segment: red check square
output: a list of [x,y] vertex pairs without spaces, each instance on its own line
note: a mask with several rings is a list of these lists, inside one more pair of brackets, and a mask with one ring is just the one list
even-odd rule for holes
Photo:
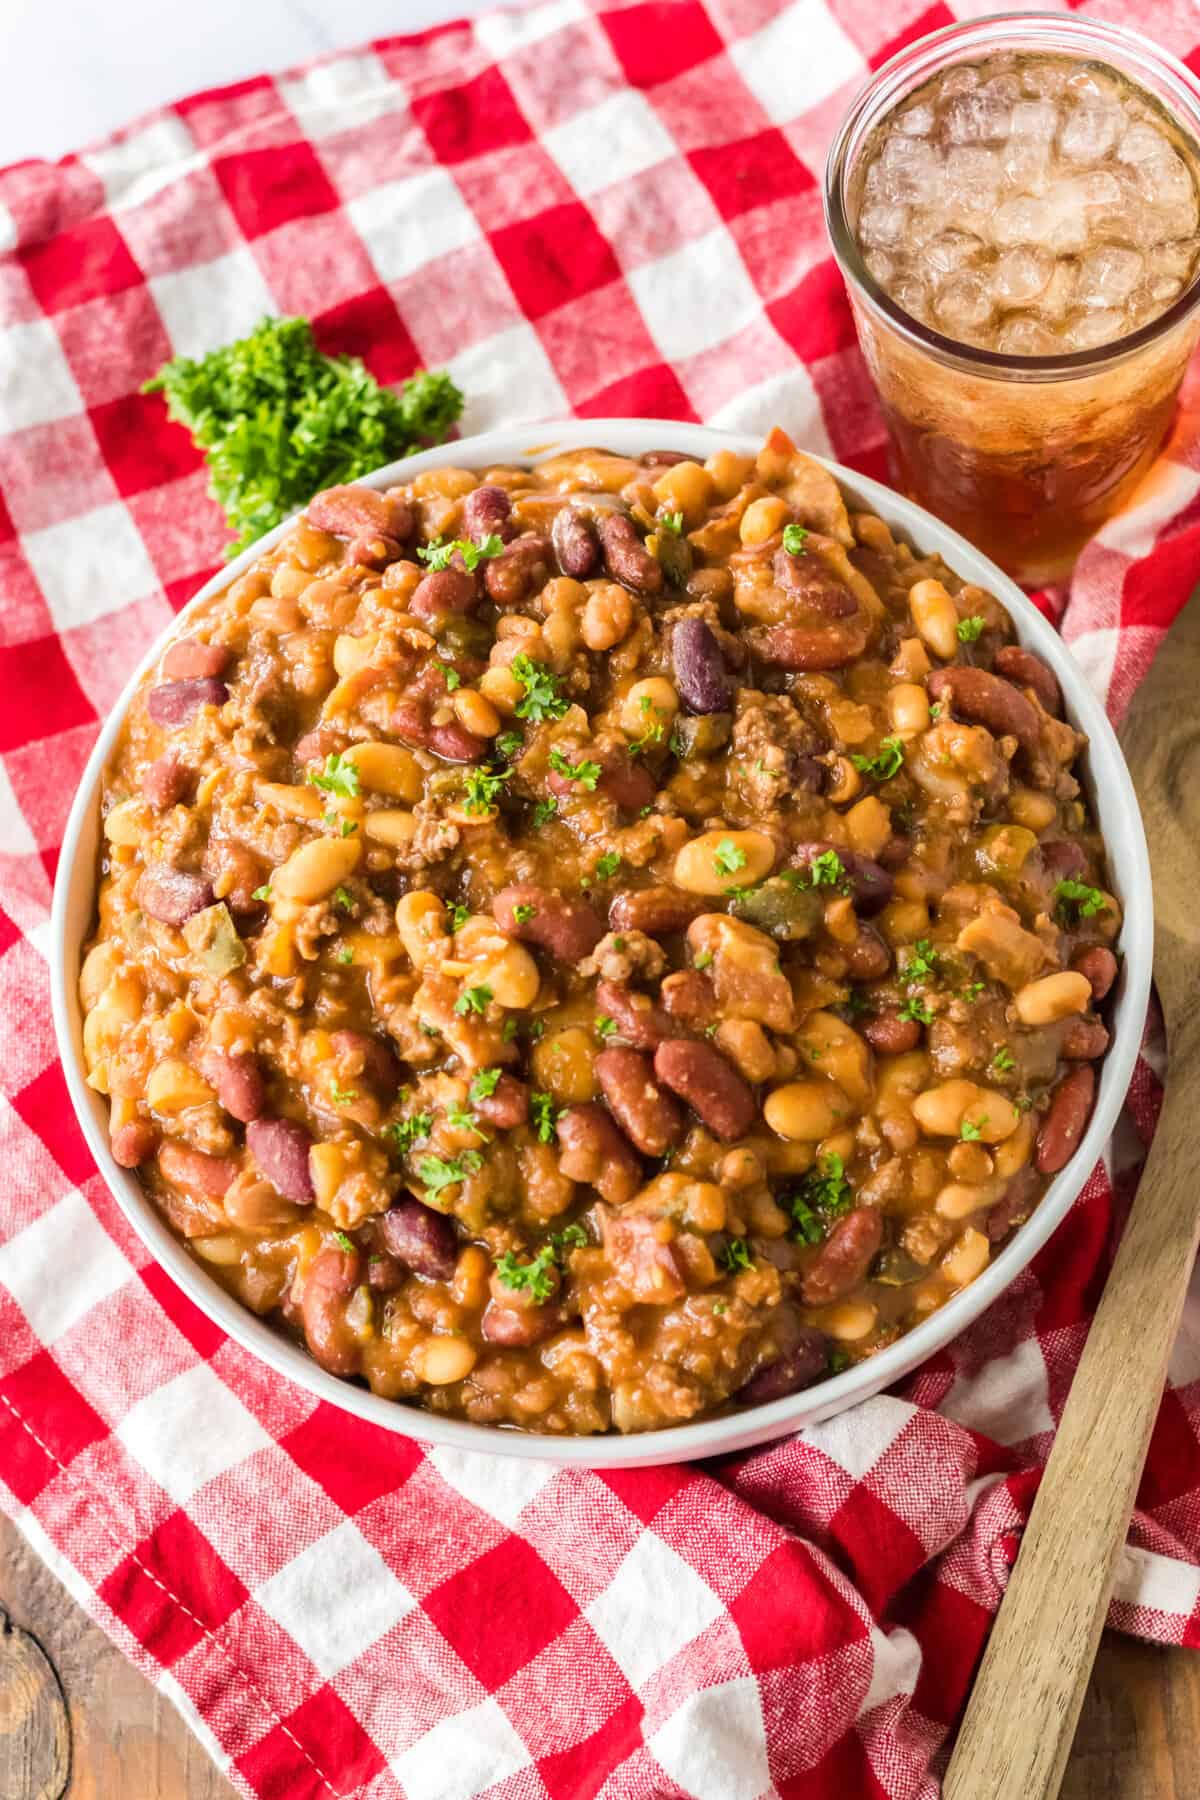
[[121,1561],[100,1586],[98,1593],[141,1643],[164,1667],[173,1664],[207,1633],[221,1627],[249,1598],[246,1589],[183,1510],[177,1510]]
[[760,1671],[816,1659],[867,1635],[867,1624],[825,1572],[816,1554],[802,1543],[791,1541],[781,1545],[763,1561],[729,1609],[753,1668]]
[[204,465],[203,455],[186,428],[168,419],[165,400],[161,394],[143,395],[139,391],[91,409],[90,419],[108,469],[122,498],[192,474]]
[[648,0],[647,4],[635,5],[621,11],[601,14],[601,18],[631,86],[646,88],[668,81],[723,51],[721,41],[700,0]]
[[810,270],[790,292],[767,306],[768,316],[785,341],[809,364],[855,344],[855,332],[853,320],[841,275],[835,262],[830,257]]
[[372,286],[349,301],[321,312],[313,319],[314,333],[319,348],[328,354],[348,354],[361,358],[378,381],[384,384],[394,384],[410,376],[420,367],[421,358],[393,299],[384,287]]
[[428,1594],[423,1601],[424,1610],[465,1663],[490,1692],[496,1690],[558,1636],[579,1615],[575,1603],[533,1548],[524,1540],[511,1535],[492,1550],[479,1557]]
[[352,1515],[380,1497],[397,1492],[424,1460],[420,1447],[411,1440],[370,1425],[349,1419],[340,1411],[322,1402],[316,1406],[303,1423],[280,1440],[280,1445],[346,1514]]
[[86,1447],[108,1436],[107,1424],[77,1390],[48,1351],[41,1351],[0,1382],[0,1470],[4,1479],[23,1504],[30,1504],[60,1466],[68,1466]]
[[17,253],[41,307],[48,313],[57,313],[89,301],[138,285],[143,278],[113,219],[103,215],[48,236]]
[[576,410],[581,416],[604,417],[642,417],[698,421],[699,416],[670,365],[660,362],[636,371],[597,391],[577,404]]
[[710,193],[723,218],[729,220],[753,208],[802,193],[816,185],[816,177],[796,155],[781,131],[773,128],[732,143],[690,152],[689,161]]
[[644,1708],[637,1696],[631,1694],[624,1704],[611,1713],[602,1726],[585,1739],[565,1750],[538,1758],[537,1769],[550,1800],[590,1800],[604,1788],[607,1777],[641,1746]]
[[288,145],[257,149],[214,159],[213,168],[230,208],[246,236],[254,239],[292,220],[325,213],[338,207],[338,198],[311,145],[297,142]]
[[13,1100],[14,1109],[42,1142],[53,1145],[54,1160],[70,1182],[81,1186],[95,1173],[95,1166],[71,1107],[61,1063],[57,1060],[48,1064],[36,1078],[16,1094]]
[[533,320],[620,277],[620,271],[609,243],[600,233],[590,213],[580,202],[571,202],[556,206],[491,234],[490,243],[525,314]]
[[331,1785],[322,1772],[327,1769],[337,1771],[337,1792],[350,1797],[386,1768],[384,1757],[334,1689],[326,1684],[237,1760],[237,1769],[258,1800],[330,1800]]
[[0,691],[6,698],[0,710],[0,753],[37,741],[47,739],[78,726],[95,722],[96,714],[79,683],[64,652],[60,638],[52,637],[0,647]]
[[531,139],[532,131],[499,67],[489,67],[467,84],[414,98],[411,108],[440,163],[456,164]]

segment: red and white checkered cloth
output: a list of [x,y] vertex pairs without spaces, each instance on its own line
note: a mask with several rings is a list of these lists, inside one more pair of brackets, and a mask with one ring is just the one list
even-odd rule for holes
[[[422,1448],[317,1404],[222,1337],[149,1261],[88,1160],[54,1055],[43,951],[56,855],[73,787],[102,717],[144,645],[220,561],[224,531],[191,441],[139,387],[172,352],[202,353],[276,310],[311,315],[323,346],[360,353],[383,381],[446,363],[469,395],[465,430],[562,413],[676,416],[755,430],[779,421],[804,444],[884,475],[883,434],[822,228],[818,176],[826,143],[857,82],[898,44],[951,20],[947,5],[867,0],[552,0],[185,100],[80,157],[0,173],[0,1088],[0,1501],[75,1596],[183,1712],[240,1792],[267,1800],[650,1797],[929,1800],[1045,1459],[1104,1273],[1118,1207],[1102,1171],[1031,1267],[977,1325],[893,1394],[776,1446],[714,1466],[600,1474]],[[1084,556],[1061,618],[1067,637],[1118,714],[1200,572],[1200,380],[1193,380],[1172,447],[1138,501]],[[1160,1642],[1200,1643],[1200,1296],[1179,1341],[1111,1619]],[[1200,67],[1200,26],[1191,0],[1141,0],[1136,23]],[[1116,1163],[1122,1202],[1157,1103],[1155,1077],[1142,1062]]]

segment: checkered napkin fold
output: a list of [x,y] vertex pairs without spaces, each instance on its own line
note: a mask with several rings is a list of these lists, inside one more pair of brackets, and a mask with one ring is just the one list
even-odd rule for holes
[[[52,1040],[44,949],[52,878],[70,796],[101,719],[145,644],[219,562],[225,534],[189,438],[140,387],[170,354],[204,352],[274,311],[312,316],[323,347],[361,353],[382,381],[447,364],[469,397],[465,429],[568,413],[698,418],[755,431],[780,421],[806,445],[882,475],[884,438],[821,223],[817,177],[827,140],[858,79],[892,47],[951,18],[944,5],[860,0],[552,0],[185,100],[81,156],[0,173],[0,986],[7,1012],[0,1057],[0,1500],[75,1596],[184,1714],[239,1792],[266,1800],[675,1797],[929,1800],[1059,1415],[1157,1100],[1151,1065],[1140,1064],[1121,1137],[1050,1244],[982,1320],[895,1392],[790,1440],[720,1465],[606,1474],[433,1450],[353,1420],[268,1373],[195,1310],[148,1259],[96,1174],[73,1122]],[[1200,564],[1200,447],[1193,380],[1171,449],[1137,503],[1086,552],[1070,593],[1045,599],[1115,714],[1123,708]],[[1200,1637],[1200,1304],[1180,1336],[1111,1616],[1118,1626],[1170,1643]],[[1143,0],[1136,23],[1194,60],[1197,19],[1168,0]]]

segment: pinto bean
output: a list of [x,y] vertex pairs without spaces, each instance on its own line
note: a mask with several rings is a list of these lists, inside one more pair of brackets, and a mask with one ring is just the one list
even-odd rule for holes
[[1078,951],[1073,958],[1070,965],[1073,970],[1084,974],[1091,984],[1093,1000],[1097,1002],[1102,1001],[1111,990],[1118,972],[1118,966],[1115,954],[1106,948],[1097,946]]
[[[505,888],[492,898],[492,913],[502,931],[508,936],[536,945],[563,962],[576,962],[589,955],[604,934],[604,923],[588,901],[569,899],[561,894],[533,883],[518,883]],[[530,916],[517,918],[518,909],[533,908]]]
[[797,845],[790,860],[793,867],[808,870],[815,860],[830,851],[835,852],[845,873],[856,909],[862,913],[873,913],[882,909],[892,898],[894,883],[892,875],[878,863],[861,854],[823,840]]
[[561,508],[554,517],[551,534],[552,544],[561,573],[576,579],[585,579],[594,574],[600,559],[600,545],[594,529],[587,517],[569,505]]
[[1078,878],[1084,875],[1088,866],[1086,854],[1078,843],[1068,840],[1055,840],[1041,843],[1039,847],[1044,868],[1055,881]]
[[341,538],[388,537],[403,543],[411,536],[415,520],[411,504],[400,494],[385,495],[373,489],[354,484],[331,487],[315,496],[306,510],[307,521],[315,528]]
[[308,1347],[314,1359],[331,1374],[344,1376],[356,1373],[361,1364],[361,1347],[346,1318],[346,1302],[362,1280],[362,1259],[359,1251],[330,1247],[319,1251],[305,1273],[300,1312]]
[[596,1003],[600,1013],[609,1017],[615,1022],[618,1038],[635,1049],[653,1051],[667,1038],[676,1035],[676,1029],[670,1015],[652,1002],[648,996],[636,992],[624,984],[612,981],[599,981],[596,990]]
[[682,932],[707,905],[705,899],[668,885],[655,885],[639,889],[627,891],[616,896],[610,905],[609,922],[614,930],[629,932],[638,930],[653,938]]
[[599,1103],[587,1102],[567,1108],[558,1118],[557,1129],[560,1152],[558,1166],[561,1173],[572,1180],[591,1185],[609,1204],[620,1205],[631,1199],[642,1185],[642,1166],[636,1153],[610,1114]]
[[764,663],[794,671],[820,671],[844,667],[863,652],[870,634],[864,623],[848,623],[819,627],[783,625],[752,627],[745,632],[746,641],[753,655]]
[[882,979],[891,970],[893,958],[890,949],[876,929],[868,924],[860,923],[854,942],[841,948],[848,975],[856,982],[867,982]]
[[993,667],[998,674],[1020,686],[1031,688],[1047,713],[1057,717],[1062,717],[1062,698],[1059,684],[1052,670],[1039,656],[1021,646],[1011,645],[1000,648],[993,660]]
[[136,892],[137,901],[142,911],[159,921],[174,926],[180,926],[190,917],[213,903],[213,888],[202,876],[175,869],[166,863],[154,863],[145,869],[138,882]]
[[226,1111],[239,1122],[248,1123],[259,1117],[266,1106],[266,1087],[260,1063],[253,1053],[226,1054],[211,1048],[200,1060],[200,1069],[205,1078],[215,1090],[219,1101]]
[[775,582],[808,609],[830,618],[846,618],[857,612],[857,602],[854,596],[819,559],[807,555],[791,553],[781,547],[775,554],[773,569]]
[[595,1060],[595,1073],[613,1116],[635,1147],[650,1156],[661,1156],[684,1136],[685,1117],[676,1101],[657,1083],[649,1058],[632,1049],[614,1048],[603,1051]]
[[553,557],[549,542],[544,536],[528,534],[513,540],[499,556],[488,559],[484,567],[484,584],[489,597],[499,607],[517,607],[539,592],[549,578],[553,567]]
[[686,1282],[675,1247],[660,1235],[659,1221],[651,1215],[610,1213],[602,1218],[603,1245],[616,1278],[639,1303],[662,1304],[679,1297],[686,1291]]
[[429,718],[427,703],[417,700],[407,699],[394,708],[389,721],[389,730],[408,743],[431,751],[449,762],[462,763],[479,761],[488,751],[487,740],[477,737],[455,719],[435,726]]
[[298,1205],[312,1204],[315,1196],[309,1165],[310,1133],[296,1121],[261,1116],[247,1124],[246,1143],[259,1170],[283,1197]]
[[237,1158],[212,1155],[172,1141],[162,1143],[157,1159],[159,1171],[165,1180],[177,1187],[213,1199],[222,1198],[239,1173],[241,1165]]
[[973,722],[982,725],[996,736],[1012,735],[1028,755],[1036,754],[1039,745],[1040,727],[1037,709],[1012,683],[983,669],[963,666],[935,670],[926,680],[926,690],[934,700],[950,704],[956,713]]
[[457,1239],[451,1220],[411,1196],[403,1196],[376,1220],[377,1231],[386,1251],[419,1276],[432,1280],[448,1280],[453,1276],[457,1258]]
[[147,712],[153,722],[162,726],[172,727],[186,724],[203,705],[223,706],[229,697],[229,690],[223,681],[213,678],[202,678],[163,682],[150,689],[146,699]]
[[327,725],[322,725],[301,736],[293,746],[293,756],[298,765],[305,766],[314,761],[324,761],[330,753],[340,753],[346,749],[349,741],[344,732]]
[[873,1016],[862,1021],[858,1028],[861,1033],[876,1051],[882,1054],[898,1054],[914,1049],[920,1040],[921,1028],[918,1022],[910,1018],[902,1018],[898,1009],[890,1008],[882,1010]]
[[529,1114],[530,1092],[529,1085],[509,1074],[502,1074],[491,1094],[472,1102],[475,1111],[484,1122],[500,1129],[510,1130],[526,1122]]
[[660,593],[663,587],[663,570],[656,558],[648,551],[638,534],[631,518],[621,512],[605,512],[597,522],[607,570],[613,578],[637,593],[651,596]]
[[481,1333],[486,1341],[507,1347],[524,1348],[534,1345],[553,1333],[561,1323],[561,1311],[557,1306],[549,1304],[521,1307],[515,1304],[506,1304],[492,1298],[485,1309],[480,1326]]
[[336,1052],[347,1059],[384,1105],[389,1105],[394,1098],[400,1083],[402,1072],[400,1062],[390,1045],[369,1034],[349,1029],[342,1029],[332,1033],[331,1044]]
[[1003,1195],[988,1211],[985,1228],[989,1240],[994,1243],[1002,1240],[1018,1224],[1024,1221],[1034,1208],[1040,1184],[1037,1172],[1031,1164],[1025,1164],[1010,1180]]
[[1096,1086],[1095,1069],[1086,1064],[1068,1075],[1054,1090],[1050,1107],[1042,1123],[1036,1140],[1035,1159],[1037,1169],[1044,1174],[1054,1174],[1061,1170],[1073,1154],[1082,1136],[1094,1103]]
[[597,785],[597,791],[609,798],[623,811],[637,812],[652,804],[657,791],[655,781],[648,768],[641,762],[621,753],[613,752],[604,758],[603,771]]
[[385,535],[360,534],[349,541],[346,556],[347,563],[368,569],[381,569],[402,555],[402,546],[396,539]]
[[696,714],[713,714],[732,710],[733,688],[718,639],[706,621],[698,617],[685,617],[676,624],[671,634],[670,645],[676,688],[690,711]]
[[660,1082],[685,1101],[714,1135],[726,1141],[743,1136],[750,1128],[758,1111],[753,1091],[743,1077],[722,1054],[706,1042],[674,1038],[661,1043],[655,1053],[654,1071]]
[[496,535],[507,541],[514,535],[514,527],[510,517],[512,509],[511,497],[504,488],[491,484],[484,484],[468,493],[463,503],[462,513],[464,534],[472,540],[478,541],[490,535]]
[[256,891],[264,881],[264,868],[253,852],[245,845],[225,836],[212,835],[204,852],[204,871],[212,883],[214,894],[219,890],[230,911],[238,915],[262,916],[263,902],[255,898]]
[[1083,1062],[1092,1061],[1103,1056],[1108,1047],[1110,1035],[1102,1021],[1094,1015],[1074,1018],[1067,1024],[1060,1046],[1060,1054],[1065,1060]]
[[134,1168],[149,1160],[159,1144],[159,1132],[147,1121],[136,1119],[119,1126],[112,1134],[110,1148],[114,1159],[119,1166],[125,1168]]
[[367,1283],[372,1290],[383,1293],[394,1293],[404,1286],[410,1272],[398,1260],[383,1252],[375,1251],[369,1256],[367,1264]]
[[169,646],[162,660],[161,669],[163,676],[171,680],[205,679],[222,675],[230,662],[232,653],[229,646],[205,643],[195,638],[182,638]]
[[453,566],[428,572],[420,580],[408,604],[408,610],[416,617],[427,620],[470,612],[478,603],[480,596],[475,576],[463,569]]
[[662,982],[660,992],[663,1007],[673,1021],[681,1020],[698,1027],[706,1026],[716,1018],[717,1006],[715,988],[709,976],[697,969],[683,969],[668,975]]
[[801,1327],[797,1343],[772,1361],[763,1364],[737,1392],[734,1398],[743,1405],[760,1405],[782,1398],[811,1386],[829,1372],[829,1344],[824,1334],[812,1327]]
[[658,449],[645,452],[640,456],[639,461],[643,467],[670,467],[691,459],[685,453],[666,449]]
[[878,1211],[871,1207],[857,1207],[836,1223],[802,1278],[801,1289],[805,1304],[812,1306],[822,1306],[844,1297],[863,1280],[882,1240],[882,1221]]
[[178,803],[186,793],[191,781],[191,771],[173,752],[169,751],[145,767],[141,780],[141,790],[144,798],[155,810],[164,811]]

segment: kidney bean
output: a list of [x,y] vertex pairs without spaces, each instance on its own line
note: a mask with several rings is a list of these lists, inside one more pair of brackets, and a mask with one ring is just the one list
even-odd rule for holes
[[802,1278],[801,1289],[805,1304],[812,1306],[825,1305],[844,1297],[863,1280],[882,1240],[882,1224],[879,1212],[872,1207],[858,1207],[839,1219]]
[[487,741],[476,736],[454,719],[436,726],[430,721],[427,704],[419,700],[405,700],[392,710],[388,730],[408,743],[429,750],[451,763],[477,762],[487,753]]
[[246,1136],[247,1145],[261,1173],[283,1197],[298,1205],[312,1204],[315,1196],[309,1165],[310,1134],[302,1125],[289,1119],[259,1117],[247,1125]]
[[1118,971],[1117,959],[1110,949],[1096,946],[1076,952],[1071,962],[1071,969],[1084,974],[1091,984],[1094,1002],[1102,1001],[1110,991],[1115,981]]
[[349,540],[346,556],[346,562],[364,568],[381,569],[402,555],[402,545],[390,536],[361,534]]
[[172,1141],[162,1143],[158,1156],[158,1167],[164,1179],[175,1186],[211,1199],[222,1198],[239,1173],[241,1165],[237,1158],[212,1155]]
[[685,453],[664,449],[645,451],[638,460],[643,467],[669,467],[690,459]]
[[993,660],[993,667],[1001,676],[1019,685],[1031,688],[1047,713],[1059,718],[1062,714],[1062,698],[1059,684],[1052,670],[1039,656],[1021,646],[1011,645],[1000,648]]
[[490,598],[499,607],[519,606],[539,591],[550,577],[553,567],[553,558],[549,542],[544,536],[528,534],[513,540],[499,556],[488,559],[484,565],[484,584]]
[[393,1257],[380,1251],[373,1251],[367,1259],[367,1283],[372,1290],[386,1294],[398,1291],[408,1279],[409,1271]]
[[164,726],[180,726],[188,722],[203,705],[223,706],[230,696],[225,682],[212,678],[166,681],[152,688],[147,693],[146,705],[149,716],[154,723]]
[[113,1158],[121,1168],[134,1168],[147,1161],[154,1154],[159,1142],[159,1133],[149,1121],[134,1119],[120,1126],[112,1133],[110,1147]]
[[662,982],[660,992],[663,1007],[673,1020],[682,1020],[697,1027],[705,1027],[716,1018],[716,996],[713,984],[707,975],[695,969],[683,969],[668,975]]
[[794,791],[818,794],[824,790],[827,772],[823,765],[812,756],[797,756],[792,764],[790,785]]
[[662,1304],[680,1297],[686,1290],[686,1280],[674,1245],[660,1236],[659,1221],[648,1214],[606,1213],[602,1220],[603,1246],[616,1278],[638,1303]]
[[446,1281],[453,1276],[457,1258],[457,1239],[451,1220],[411,1196],[403,1196],[376,1220],[377,1231],[386,1250],[415,1273],[427,1279]]
[[885,868],[889,870],[900,867],[909,857],[911,850],[911,839],[904,834],[893,833],[879,852],[878,861]]
[[507,541],[514,535],[515,529],[510,518],[512,507],[511,497],[505,489],[496,485],[484,484],[468,493],[463,504],[463,519],[464,535],[477,542],[491,535],[496,535]]
[[1024,1221],[1033,1209],[1040,1185],[1038,1174],[1032,1165],[1027,1164],[1012,1177],[1001,1197],[988,1211],[985,1228],[988,1238],[993,1242],[999,1242],[1018,1224]]
[[266,1086],[259,1061],[253,1053],[228,1054],[210,1048],[200,1060],[201,1072],[214,1089],[221,1104],[232,1117],[242,1123],[249,1123],[260,1116],[266,1106]]
[[463,569],[449,566],[425,574],[418,584],[408,604],[408,610],[416,617],[429,620],[454,614],[466,614],[478,603],[480,597],[475,576]]
[[706,1042],[674,1038],[661,1043],[655,1053],[654,1071],[660,1082],[685,1101],[714,1135],[725,1141],[743,1136],[750,1128],[758,1111],[753,1091],[741,1075],[723,1055]]
[[521,1307],[515,1304],[515,1296],[513,1303],[505,1304],[493,1299],[488,1303],[481,1320],[480,1331],[486,1341],[507,1347],[525,1348],[534,1345],[553,1333],[561,1323],[561,1313],[558,1307],[550,1304]]
[[657,1082],[649,1058],[632,1049],[614,1048],[603,1051],[595,1060],[595,1074],[612,1113],[621,1128],[637,1149],[650,1156],[661,1156],[683,1137],[686,1122],[682,1111],[676,1102]]
[[188,918],[212,904],[214,897],[211,885],[203,877],[175,869],[165,862],[148,865],[139,879],[136,891],[137,902],[143,912],[164,923],[174,926],[182,925]]
[[192,771],[171,752],[167,752],[146,767],[141,778],[141,790],[144,798],[156,810],[167,810],[182,799],[190,784]]
[[1076,879],[1084,875],[1088,867],[1086,855],[1079,843],[1066,840],[1042,842],[1039,846],[1044,868],[1054,880]]
[[560,1152],[558,1166],[561,1173],[570,1179],[591,1185],[611,1205],[620,1205],[631,1199],[643,1184],[642,1166],[636,1153],[610,1114],[598,1103],[587,1102],[567,1108],[558,1118],[557,1129]]
[[603,771],[597,785],[597,791],[610,798],[621,811],[638,812],[653,803],[657,790],[655,781],[649,770],[642,762],[614,751],[604,758]]
[[[576,962],[589,955],[604,934],[604,923],[588,901],[571,899],[533,883],[518,883],[506,887],[492,898],[492,914],[506,936],[536,945],[563,962]],[[516,918],[517,908],[533,907],[530,917]]]
[[892,898],[894,887],[893,877],[878,863],[858,853],[823,840],[797,845],[790,862],[794,868],[807,870],[816,859],[831,850],[837,854],[849,885],[856,910],[869,914],[881,910]]
[[493,1093],[471,1103],[475,1111],[484,1122],[500,1129],[512,1129],[528,1121],[530,1090],[526,1083],[509,1074],[501,1074]]
[[1064,1060],[1083,1062],[1092,1061],[1104,1055],[1110,1040],[1109,1033],[1102,1021],[1094,1016],[1083,1016],[1071,1020],[1067,1025],[1060,1044],[1060,1053]]
[[412,507],[404,497],[395,493],[387,495],[356,484],[332,487],[315,496],[309,504],[306,514],[309,524],[315,528],[342,538],[387,537],[403,542],[411,535],[415,521]]
[[677,1034],[672,1019],[662,1008],[655,1006],[648,996],[636,992],[625,984],[613,981],[599,981],[596,990],[596,1004],[599,1012],[611,1018],[617,1027],[617,1037],[636,1049],[652,1051],[665,1039]]
[[1027,755],[1035,754],[1039,746],[1040,728],[1038,712],[1031,702],[1010,682],[983,669],[963,666],[935,670],[926,680],[926,690],[934,700],[949,703],[957,714],[986,728],[995,736],[1013,735]]
[[790,553],[781,547],[775,554],[773,569],[775,582],[808,609],[829,618],[846,618],[857,612],[857,602],[854,596],[823,563],[813,557]]
[[893,960],[891,950],[877,931],[868,924],[860,923],[857,934],[852,943],[841,947],[848,975],[856,982],[866,982],[882,979],[891,969]]
[[865,649],[869,634],[865,624],[857,623],[820,627],[778,625],[751,627],[744,634],[751,652],[763,662],[792,671],[820,671],[843,667],[855,659]]
[[391,1046],[370,1034],[342,1028],[331,1035],[331,1043],[336,1052],[347,1058],[385,1106],[391,1103],[399,1087],[402,1073],[401,1065]]
[[1044,1174],[1055,1174],[1063,1168],[1078,1146],[1094,1104],[1096,1085],[1095,1069],[1085,1064],[1068,1075],[1054,1090],[1050,1107],[1042,1123],[1036,1140],[1035,1161],[1037,1169]]
[[195,638],[183,638],[169,646],[162,660],[161,673],[170,680],[204,679],[222,675],[230,662],[232,653],[228,646],[205,643]]
[[797,1343],[772,1361],[763,1364],[733,1397],[742,1405],[758,1405],[782,1398],[811,1386],[829,1372],[829,1344],[824,1334],[812,1327],[801,1327]]
[[343,1376],[357,1373],[361,1362],[361,1346],[346,1318],[346,1302],[362,1279],[362,1258],[357,1250],[347,1251],[334,1246],[319,1251],[305,1272],[300,1312],[308,1347],[314,1359],[330,1373]]
[[607,570],[613,578],[632,590],[645,595],[659,594],[663,587],[663,570],[656,558],[648,551],[638,535],[632,519],[620,512],[605,512],[597,522]]
[[686,706],[695,714],[710,714],[730,711],[732,705],[733,689],[718,639],[706,621],[698,617],[684,617],[675,625],[671,634],[670,646],[676,687]]
[[220,887],[225,903],[231,912],[240,916],[261,917],[265,904],[254,896],[265,880],[264,867],[248,847],[227,837],[214,835],[210,838],[204,854],[204,871],[215,888]]
[[681,932],[706,908],[704,899],[667,885],[654,885],[618,894],[612,901],[609,912],[609,922],[614,930],[630,932],[638,930],[649,936],[657,937]]
[[560,509],[553,521],[550,539],[562,574],[583,580],[594,573],[600,560],[600,545],[594,528],[586,516],[567,505]]
[[862,1021],[858,1028],[861,1034],[876,1051],[882,1054],[898,1054],[914,1049],[920,1040],[921,1028],[918,1022],[910,1018],[902,1018],[897,1008],[883,1009],[873,1016]]
[[349,742],[347,735],[342,731],[327,725],[322,725],[301,736],[293,746],[293,756],[298,764],[304,766],[313,761],[324,761],[330,753],[340,753],[345,750]]

